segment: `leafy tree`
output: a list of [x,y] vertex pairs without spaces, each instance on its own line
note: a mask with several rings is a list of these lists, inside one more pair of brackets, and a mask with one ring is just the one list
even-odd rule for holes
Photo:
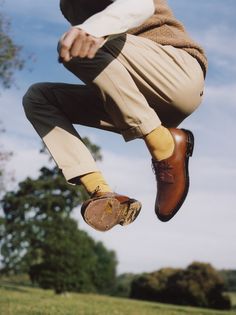
[[225,296],[223,294],[225,287],[223,280],[220,275],[210,264],[206,264],[194,262],[187,269],[180,272],[176,274],[171,278],[169,280],[172,286],[169,292],[173,296],[175,289],[179,289],[178,294],[175,293],[175,301],[181,300],[181,304],[189,303],[191,305],[196,306],[207,307],[217,309],[230,309],[230,303],[229,299]]
[[[44,288],[52,288],[58,293],[66,291],[78,291],[82,292],[95,291],[106,293],[112,288],[116,273],[116,258],[114,252],[109,251],[100,243],[96,243],[84,232],[78,229],[77,224],[69,215],[87,196],[86,192],[78,186],[74,186],[67,184],[57,167],[50,169],[43,166],[37,179],[28,178],[19,184],[18,190],[6,193],[2,201],[4,215],[0,223],[0,237],[3,268],[1,272],[10,274],[29,273],[33,282],[37,283]],[[101,158],[99,148],[93,145],[92,147],[97,158]]]
[[137,299],[153,301],[159,301],[165,303],[170,303],[170,296],[166,294],[168,279],[173,275],[180,271],[179,269],[169,268],[163,268],[158,271],[150,273],[146,273],[142,274],[134,279],[131,283],[131,288],[130,297]]
[[[12,152],[6,151],[1,143],[0,144],[0,199],[5,190],[6,186],[6,182],[14,180],[14,178],[13,173],[6,172],[6,164],[12,155]],[[4,129],[2,126],[2,125],[0,120],[0,134],[6,131]]]
[[114,289],[112,293],[112,295],[120,297],[124,297],[127,298],[130,296],[131,290],[131,283],[138,277],[140,277],[140,275],[138,275],[131,273],[126,273],[119,275],[116,279],[116,284]]
[[236,292],[236,270],[221,270],[220,273],[224,280],[226,285],[226,290],[230,292]]
[[101,150],[100,152],[100,147],[90,141],[88,137],[84,137],[83,140],[83,142],[90,151],[93,156],[93,158],[97,161],[101,161],[102,159]]
[[[24,61],[21,55],[21,46],[17,45],[14,41],[10,33],[10,23],[9,19],[5,16],[3,12],[0,12],[0,85],[4,88],[10,88],[10,87],[14,81],[14,74],[17,70],[21,70],[24,65]],[[6,174],[5,167],[5,163],[8,161],[12,154],[12,152],[5,151],[0,144],[0,199],[2,194],[5,190],[5,181],[11,179],[9,180],[13,180],[12,174]],[[0,120],[0,133],[6,131],[3,129]],[[0,9],[3,5],[3,0],[0,0]]]
[[93,274],[94,283],[97,288],[99,288],[99,292],[106,294],[111,294],[113,291],[116,284],[116,271],[115,266],[116,268],[117,262],[116,255],[114,251],[108,251],[101,242],[97,242],[94,247],[94,251],[97,257],[96,265],[96,269],[94,275]]
[[153,273],[148,274],[144,274],[134,280],[131,285],[131,298],[155,301],[165,303],[196,306],[218,309],[229,309],[231,305],[228,297],[223,294],[224,290],[224,283],[218,272],[209,264],[195,262],[193,263],[185,269],[181,269],[165,268]]
[[38,243],[46,240],[43,228],[47,222],[53,221],[57,216],[68,217],[73,208],[77,206],[82,200],[82,195],[76,192],[78,190],[75,186],[70,187],[66,185],[62,177],[57,175],[55,171],[45,167],[40,170],[40,177],[36,180],[29,178],[20,183],[18,191],[14,191],[6,193],[2,201],[5,222],[3,235],[1,241],[1,251],[3,259],[4,270],[9,273],[11,272],[18,273],[23,271],[27,271],[30,262],[38,261],[41,257],[41,253],[37,248]]
[[[10,23],[8,18],[0,11],[0,85],[4,88],[9,88],[12,84],[14,80],[14,75],[15,71],[22,69],[24,65],[24,61],[21,55],[21,47],[15,43],[10,34]],[[5,181],[13,178],[11,174],[6,174],[5,169],[5,164],[9,159],[11,157],[12,153],[4,150],[1,144],[0,146],[0,198],[5,189]],[[2,127],[0,120],[0,134],[5,131]],[[0,0],[0,9],[3,4],[2,0]],[[11,177],[9,179],[8,175]]]
[[[31,266],[29,273],[32,281],[37,283],[44,289],[53,288],[56,293],[62,293],[66,291],[89,292],[109,293],[110,289],[116,273],[116,260],[114,260],[114,253],[106,250],[103,245],[101,252],[97,253],[97,248],[100,247],[100,243],[97,243],[84,232],[77,228],[77,224],[73,219],[69,218],[62,219],[58,217],[53,225],[49,223],[46,230],[47,242],[42,243],[39,247],[42,253],[42,262]],[[106,256],[108,261],[111,266],[111,273],[106,271],[107,264],[102,261],[104,256]],[[97,282],[97,276],[104,275],[101,282]],[[103,273],[101,269],[101,260],[102,262]]]
[[[9,88],[13,82],[14,74],[16,70],[21,70],[24,65],[24,60],[20,57],[21,47],[14,42],[9,33],[10,29],[10,23],[8,19],[4,15],[1,11],[0,14],[0,84],[5,88]],[[0,6],[2,6],[2,1],[0,1]]]

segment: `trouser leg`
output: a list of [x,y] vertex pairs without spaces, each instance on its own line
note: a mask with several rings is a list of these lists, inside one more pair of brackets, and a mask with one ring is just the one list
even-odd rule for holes
[[[24,104],[27,116],[49,149],[56,162],[63,172],[67,180],[97,170],[96,165],[90,154],[81,141],[79,136],[71,123],[77,123],[122,133],[126,141],[145,136],[162,123],[167,126],[175,127],[194,110],[200,103],[204,80],[202,71],[196,60],[182,50],[169,46],[165,47],[143,38],[129,35],[120,37],[107,43],[92,60],[88,59],[74,58],[64,65],[88,86],[83,88],[76,86],[61,84],[42,84],[31,87],[24,98]],[[88,88],[91,84],[99,89],[99,93],[95,93],[93,89]]]
[[112,52],[106,46],[98,52],[94,59],[88,59],[74,58],[69,62],[65,63],[64,66],[87,84],[93,83],[99,88],[103,97],[104,105],[106,111],[111,118],[117,128],[123,136],[125,140],[130,140],[136,138],[141,138],[143,135],[148,133],[161,124],[160,120],[154,110],[150,107],[148,102],[145,97],[140,91],[126,67],[126,65],[121,62],[120,57],[121,52],[125,43],[125,36],[121,36],[121,40],[116,40],[112,41],[115,48]]
[[201,102],[201,97],[204,83],[204,79],[202,70],[196,59],[195,59],[182,49],[177,49],[171,46],[165,46],[159,45],[150,40],[132,35],[122,36],[110,41],[99,51],[93,60],[76,58],[65,64],[65,67],[85,82],[95,84],[100,90],[104,100],[105,109],[126,140],[143,137],[162,124],[168,127],[176,127],[189,115],[196,109]]
[[73,126],[73,123],[106,129],[111,131],[118,132],[114,126],[110,118],[105,111],[100,97],[96,90],[84,85],[75,85],[59,83],[38,83],[30,87],[23,99],[23,103],[26,115],[47,147],[58,166],[62,171],[65,177],[68,181],[75,177],[92,172],[98,171],[98,168],[91,154],[81,140],[79,135]]

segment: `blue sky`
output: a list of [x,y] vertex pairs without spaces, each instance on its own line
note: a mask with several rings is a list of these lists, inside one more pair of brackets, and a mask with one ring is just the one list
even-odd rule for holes
[[[125,228],[117,227],[108,233],[103,234],[92,230],[83,223],[77,208],[73,216],[78,219],[80,227],[84,229],[97,240],[101,240],[110,248],[116,250],[119,262],[119,272],[132,272],[151,271],[164,266],[183,267],[195,260],[209,262],[218,268],[236,268],[236,231],[235,227],[236,217],[236,149],[235,144],[236,126],[235,122],[236,112],[236,41],[235,0],[197,0],[170,0],[169,3],[180,20],[184,22],[190,34],[205,47],[209,60],[209,70],[206,82],[205,98],[198,110],[181,125],[185,128],[189,128],[194,132],[196,139],[195,152],[190,162],[191,170],[191,187],[187,200],[176,217],[168,223],[159,223],[154,214],[154,205],[156,190],[154,176],[151,171],[149,154],[140,139],[126,144],[120,136],[85,127],[77,127],[82,136],[87,136],[101,146],[104,158],[100,166],[114,190],[136,197],[143,202],[143,210],[135,223]],[[33,83],[43,81],[52,81],[78,83],[77,79],[57,63],[56,47],[58,39],[69,27],[59,10],[59,0],[48,0],[34,1],[30,0],[12,1],[6,0],[2,10],[12,19],[12,35],[18,43],[23,46],[25,55],[35,54],[35,63],[29,62],[25,69],[16,75],[16,86],[0,94],[0,116],[7,131],[1,140],[6,149],[14,151],[14,157],[7,167],[14,169],[17,180],[21,180],[28,176],[36,176],[40,166],[46,163],[45,157],[39,154],[40,140],[24,116],[21,104],[21,100],[27,88]]]

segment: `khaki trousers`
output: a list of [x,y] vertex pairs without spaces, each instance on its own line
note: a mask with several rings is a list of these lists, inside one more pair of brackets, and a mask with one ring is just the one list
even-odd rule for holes
[[125,141],[143,137],[162,124],[168,127],[176,127],[199,106],[203,92],[204,80],[202,69],[196,59],[183,50],[168,46],[162,46],[148,39],[131,35],[122,35],[106,43],[98,52],[94,59],[74,58],[64,66],[86,84],[78,85],[59,83],[38,83],[31,86],[23,98],[23,103],[26,115],[39,135],[43,140],[55,161],[67,180],[98,170],[97,165],[72,124],[80,124],[119,133],[124,137]]

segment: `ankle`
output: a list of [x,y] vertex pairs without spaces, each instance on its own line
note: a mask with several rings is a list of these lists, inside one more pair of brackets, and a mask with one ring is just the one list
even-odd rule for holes
[[112,192],[112,190],[101,173],[102,172],[94,172],[80,176],[80,181],[88,193],[89,195],[93,195],[95,192],[104,193],[108,192]]
[[166,127],[160,126],[147,135],[144,139],[149,151],[154,159],[159,161],[162,160],[169,158],[173,153],[175,145],[174,140],[170,132]]

